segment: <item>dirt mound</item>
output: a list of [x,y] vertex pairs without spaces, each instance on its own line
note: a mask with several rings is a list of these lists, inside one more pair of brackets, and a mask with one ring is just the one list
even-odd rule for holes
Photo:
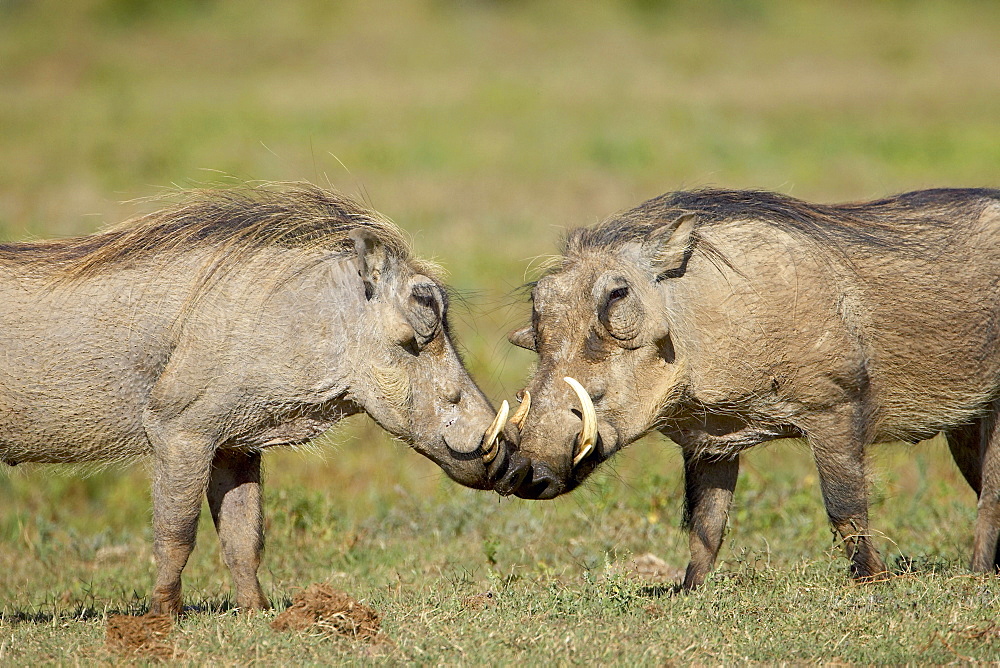
[[296,630],[322,630],[358,639],[375,640],[379,638],[380,624],[378,613],[370,607],[364,605],[343,592],[335,590],[327,584],[315,583],[294,597],[291,606],[275,618],[270,627],[277,631]]
[[109,615],[106,627],[106,646],[115,653],[156,657],[165,659],[175,656],[175,648],[167,639],[173,627],[173,619],[168,615],[147,615],[143,616]]

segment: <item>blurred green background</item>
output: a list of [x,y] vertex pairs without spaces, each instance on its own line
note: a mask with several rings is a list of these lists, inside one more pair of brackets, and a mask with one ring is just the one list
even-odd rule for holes
[[508,350],[496,335],[524,315],[508,313],[510,297],[532,259],[554,252],[565,229],[593,222],[664,191],[709,185],[772,189],[815,201],[861,199],[932,186],[996,186],[1000,160],[1000,5],[990,1],[920,2],[715,1],[694,3],[660,0],[595,1],[457,0],[234,2],[219,0],[73,0],[0,0],[0,239],[84,234],[138,213],[142,207],[123,202],[171,187],[250,180],[309,180],[360,196],[408,230],[418,252],[444,262],[457,289],[470,296],[465,338],[473,369],[495,396],[515,389],[529,356]]
[[[503,336],[528,316],[518,288],[571,227],[586,225],[664,191],[704,186],[770,189],[817,201],[857,200],[923,187],[1000,185],[1000,3],[992,1],[632,0],[380,0],[249,2],[225,0],[0,0],[0,241],[85,234],[149,209],[131,201],[169,188],[259,180],[310,180],[357,196],[401,224],[419,253],[443,263],[460,295],[451,314],[471,372],[494,399],[510,398],[528,375],[532,355],[509,346]],[[440,560],[467,558],[485,568],[590,569],[618,550],[655,551],[680,567],[686,558],[680,519],[679,457],[659,436],[633,445],[586,488],[566,499],[535,504],[459,489],[429,463],[384,438],[366,417],[357,417],[338,428],[313,452],[268,454],[269,586],[281,592],[324,575],[294,562],[324,562],[295,531],[327,526],[315,539],[335,542],[399,507],[412,507],[431,528],[442,514],[468,512],[481,523],[456,531],[462,546]],[[81,476],[0,471],[0,604],[9,611],[121,599],[123,586],[143,596],[149,584],[148,482],[139,468]],[[876,455],[873,522],[891,538],[887,552],[968,559],[974,501],[939,440],[914,449],[889,446]],[[781,443],[747,456],[725,554],[770,542],[778,562],[825,557],[830,541],[809,454],[802,448]],[[212,597],[228,587],[207,523],[199,550],[210,562],[189,568],[188,580]],[[118,546],[142,557],[127,579],[101,585],[101,550]],[[380,586],[370,555],[344,570],[374,572],[356,586]],[[424,534],[397,534],[402,555]]]

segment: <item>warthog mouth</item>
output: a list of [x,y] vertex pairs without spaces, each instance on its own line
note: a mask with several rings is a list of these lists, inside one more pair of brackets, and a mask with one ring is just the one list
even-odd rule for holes
[[[582,423],[581,428],[575,439],[572,463],[574,468],[578,465],[594,451],[600,437],[598,432],[596,410],[588,392],[584,388],[580,382],[568,376],[562,379],[573,389],[581,404],[581,415]],[[531,407],[531,393],[525,388],[522,392],[521,404],[509,421],[520,432]],[[495,420],[487,434],[498,434],[503,425]],[[498,421],[502,413],[505,417],[508,405],[505,400],[497,417]],[[488,443],[489,439],[484,439],[484,447]]]
[[[497,493],[503,496],[515,495],[525,499],[550,499],[575,489],[599,464],[592,455],[601,451],[602,436],[597,426],[597,413],[590,395],[580,382],[571,376],[566,376],[562,379],[572,388],[580,402],[580,430],[573,439],[572,460],[569,475],[560,476],[545,462],[528,459],[516,451],[512,451],[506,471],[501,474],[494,487]],[[510,418],[510,422],[520,434],[531,407],[531,393],[526,389],[519,393],[521,404]],[[506,416],[507,404],[506,400],[487,433],[486,437],[495,437],[502,428],[501,418]]]
[[[563,379],[573,390],[580,402],[581,428],[573,439],[572,462],[569,476],[560,476],[546,463],[525,458],[518,453],[514,453],[506,472],[496,483],[495,491],[504,496],[513,495],[527,499],[549,499],[573,490],[591,473],[598,463],[591,455],[601,451],[602,436],[599,431],[596,411],[592,399],[579,381],[567,376]],[[531,406],[531,393],[525,389],[521,393],[521,404],[510,420],[520,433]]]
[[596,466],[596,462],[587,461],[575,469],[569,477],[558,476],[545,462],[528,460],[516,452],[512,455],[510,463],[503,475],[495,482],[494,491],[503,496],[515,495],[520,498],[532,500],[540,500],[551,499],[576,489]]

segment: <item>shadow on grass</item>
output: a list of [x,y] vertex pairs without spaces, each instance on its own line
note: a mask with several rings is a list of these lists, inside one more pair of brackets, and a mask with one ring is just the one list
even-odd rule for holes
[[[113,615],[140,616],[148,614],[149,610],[148,603],[138,599],[133,602],[122,605],[100,607],[89,604],[79,604],[74,608],[46,610],[38,609],[45,606],[39,606],[34,609],[25,609],[9,611],[0,610],[0,624],[9,624],[13,625],[26,624],[40,625],[52,623],[59,620],[70,621],[90,621],[104,619]],[[223,614],[233,612],[238,610],[229,596],[212,599],[208,599],[184,606],[181,618],[195,614]],[[290,604],[290,600],[283,600],[275,609],[284,609]]]
[[923,573],[930,574],[939,574],[948,571],[955,570],[956,566],[954,562],[949,560],[938,557],[926,556],[919,556],[913,557],[906,555],[899,555],[895,557],[890,573],[893,575],[902,575]]
[[638,595],[655,599],[666,598],[671,598],[688,593],[678,582],[671,584],[661,584],[641,586],[638,590]]

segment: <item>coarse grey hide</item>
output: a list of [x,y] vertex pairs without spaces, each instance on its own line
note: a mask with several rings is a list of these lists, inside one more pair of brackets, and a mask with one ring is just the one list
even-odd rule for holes
[[262,547],[261,454],[268,447],[306,443],[344,417],[365,411],[383,428],[438,464],[451,478],[464,485],[487,490],[508,461],[502,435],[483,443],[495,411],[464,369],[450,338],[447,316],[448,296],[434,266],[413,258],[399,230],[387,220],[336,193],[303,184],[188,192],[175,204],[104,233],[73,239],[0,245],[0,460],[7,464],[109,462],[151,457],[153,476],[153,517],[157,574],[149,609],[155,614],[181,611],[180,574],[194,545],[201,500],[206,493],[241,608],[268,606],[256,576]]
[[519,464],[498,481],[497,490],[529,498],[550,498],[576,488],[603,460],[650,431],[659,430],[681,446],[686,472],[686,515],[692,555],[684,585],[698,586],[714,565],[725,528],[742,451],[772,439],[803,437],[814,455],[828,516],[843,540],[856,578],[871,578],[886,571],[869,533],[865,451],[873,443],[900,440],[915,443],[943,431],[960,470],[979,497],[972,567],[980,572],[997,570],[1000,519],[1000,190],[937,188],[869,202],[819,206],[769,192],[709,190],[666,194],[567,237],[563,255],[532,288],[532,324],[509,335],[512,343],[538,352],[537,370],[522,395],[527,404],[518,412]]

